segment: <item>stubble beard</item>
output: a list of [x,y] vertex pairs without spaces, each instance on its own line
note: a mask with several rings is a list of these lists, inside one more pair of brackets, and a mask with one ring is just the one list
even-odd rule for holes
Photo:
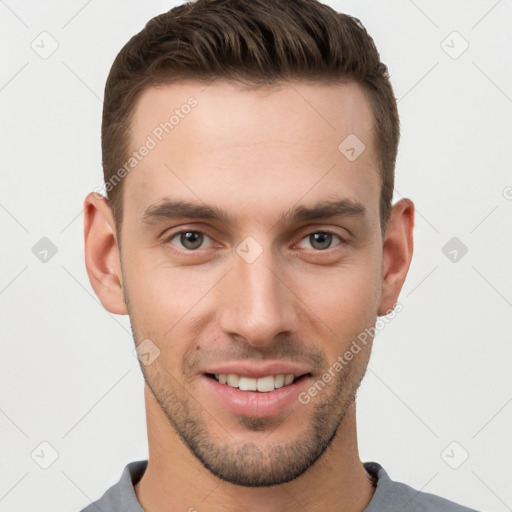
[[[291,414],[298,416],[297,408],[313,409],[312,413],[303,416],[309,424],[294,440],[285,443],[263,442],[279,425],[264,418],[239,417],[239,424],[252,434],[260,431],[262,439],[258,446],[252,442],[235,442],[227,429],[211,417],[184,386],[176,383],[176,379],[156,361],[149,367],[141,366],[145,381],[171,426],[196,458],[215,476],[234,485],[250,487],[262,487],[279,485],[294,480],[305,472],[320,459],[334,439],[349,407],[355,399],[358,388],[367,368],[369,352],[364,361],[354,364],[355,358],[336,374],[335,382],[329,387],[324,388],[307,404],[296,404]],[[296,417],[295,424],[300,424],[300,418]],[[283,422],[292,419],[284,417]],[[365,355],[360,351],[359,356]]]

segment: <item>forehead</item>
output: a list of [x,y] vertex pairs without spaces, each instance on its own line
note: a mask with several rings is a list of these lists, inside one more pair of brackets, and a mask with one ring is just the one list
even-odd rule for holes
[[[355,83],[328,85],[300,82],[286,82],[255,88],[236,85],[221,80],[208,84],[193,81],[147,88],[141,93],[135,106],[131,129],[133,143],[156,130],[155,137],[159,135],[158,127],[170,122],[173,136],[178,137],[183,130],[179,125],[187,125],[187,135],[203,136],[202,149],[212,150],[225,145],[235,146],[239,142],[260,142],[285,140],[302,141],[306,146],[310,140],[316,145],[324,139],[327,144],[331,142],[327,136],[329,132],[337,132],[337,137],[350,133],[358,134],[362,138],[369,139],[373,118],[369,103],[361,87]],[[165,136],[170,134],[162,127]],[[191,121],[183,123],[189,116]]]
[[332,193],[365,203],[378,217],[378,200],[380,185],[373,139],[373,117],[370,105],[363,90],[355,83],[324,85],[299,82],[288,82],[256,89],[243,89],[238,85],[218,81],[211,83],[187,82],[148,88],[140,96],[135,107],[130,132],[131,151],[138,153],[136,164],[126,177],[124,200],[125,206],[140,214],[147,206],[169,196],[213,202],[220,201],[241,208],[284,203],[283,209],[302,198],[313,200]]

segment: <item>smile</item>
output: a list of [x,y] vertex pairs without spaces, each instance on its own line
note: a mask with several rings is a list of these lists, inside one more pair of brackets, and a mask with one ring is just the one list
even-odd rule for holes
[[219,374],[211,375],[208,376],[212,377],[220,383],[245,391],[270,392],[291,384],[296,380],[296,377],[292,374],[269,375],[258,378],[251,377],[234,374]]
[[231,373],[204,373],[202,379],[208,395],[224,409],[238,416],[261,418],[266,418],[274,416],[297,403],[299,393],[307,389],[312,377],[310,373],[296,375],[290,374],[261,374],[257,376],[250,376]]

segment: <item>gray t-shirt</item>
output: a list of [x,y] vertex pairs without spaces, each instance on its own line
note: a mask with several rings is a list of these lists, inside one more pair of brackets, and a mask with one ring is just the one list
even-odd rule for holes
[[[375,462],[365,462],[364,467],[372,478],[376,487],[375,492],[365,511],[366,512],[476,512],[475,510],[457,504],[432,494],[417,491],[407,485],[392,481],[381,465]],[[129,463],[125,468],[119,481],[105,492],[102,497],[85,508],[80,512],[144,512],[135,494],[134,486],[141,478],[147,467],[147,460],[142,460]]]

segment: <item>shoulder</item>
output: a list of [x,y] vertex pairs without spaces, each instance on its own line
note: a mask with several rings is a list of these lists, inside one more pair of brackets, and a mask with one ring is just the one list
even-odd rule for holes
[[142,460],[129,463],[124,469],[120,479],[116,484],[111,487],[97,500],[79,512],[143,512],[135,494],[134,485],[139,481],[147,467],[147,460]]
[[389,512],[399,510],[402,512],[476,512],[477,511],[433,494],[416,490],[405,484],[391,480],[388,474],[380,464],[373,462],[367,462],[363,464],[368,473],[377,480],[376,489],[373,497],[365,511],[366,512]]

